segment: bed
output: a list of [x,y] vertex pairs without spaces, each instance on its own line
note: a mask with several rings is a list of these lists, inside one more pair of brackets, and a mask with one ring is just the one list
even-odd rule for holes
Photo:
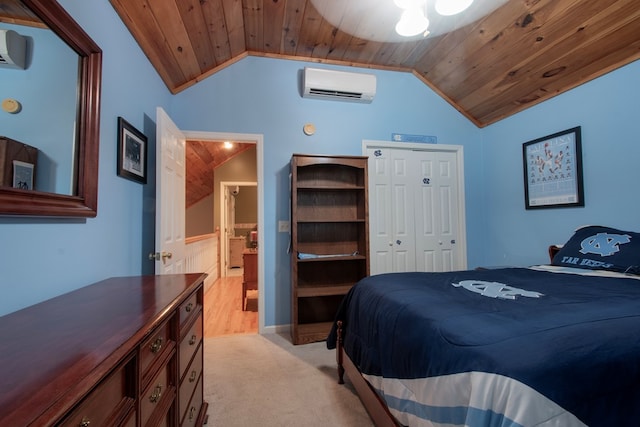
[[439,426],[613,426],[640,425],[640,253],[640,234],[599,226],[579,228],[562,248],[552,251],[552,264],[525,268],[483,269],[442,273],[393,273],[367,277],[356,284],[343,300],[326,343],[330,349],[335,348],[341,383],[346,372],[376,425]]

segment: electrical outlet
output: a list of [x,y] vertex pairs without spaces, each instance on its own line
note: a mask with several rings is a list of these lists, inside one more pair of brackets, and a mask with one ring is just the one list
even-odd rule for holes
[[278,220],[278,231],[281,232],[285,232],[285,233],[290,231],[290,222],[285,220],[285,221],[280,220],[279,222]]

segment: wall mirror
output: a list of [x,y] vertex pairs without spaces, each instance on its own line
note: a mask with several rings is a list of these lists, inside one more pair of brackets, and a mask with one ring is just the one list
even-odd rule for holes
[[[24,67],[2,67],[2,52],[0,52],[0,76],[5,84],[0,94],[2,104],[0,128],[0,215],[27,216],[96,217],[97,211],[99,148],[99,127],[102,51],[64,9],[54,0],[0,0],[0,29],[22,35],[26,42],[26,59]],[[37,161],[31,173],[29,167],[31,160],[24,161],[25,150],[37,150]],[[39,66],[47,72],[38,71]],[[21,88],[27,92],[17,92]]]

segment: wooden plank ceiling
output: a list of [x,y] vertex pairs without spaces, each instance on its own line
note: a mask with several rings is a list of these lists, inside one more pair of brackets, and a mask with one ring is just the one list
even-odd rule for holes
[[186,158],[186,207],[188,208],[209,195],[215,193],[214,184],[214,170],[237,155],[251,148],[255,144],[233,142],[231,148],[226,148],[223,142],[210,141],[188,140],[186,146],[185,154]]
[[[428,12],[434,31],[428,36],[399,41],[397,37],[390,37],[401,11],[389,0],[109,0],[171,91],[177,93],[248,55],[252,55],[412,72],[479,127],[488,125],[640,58],[640,1],[634,0],[477,0],[466,13],[478,19],[468,22],[463,18],[440,18],[434,13]],[[384,5],[388,19],[372,31],[367,28],[382,11]]]
[[0,0],[0,22],[4,22],[16,25],[20,25],[31,26],[41,28],[46,28],[46,25],[42,22],[38,16],[19,0]]

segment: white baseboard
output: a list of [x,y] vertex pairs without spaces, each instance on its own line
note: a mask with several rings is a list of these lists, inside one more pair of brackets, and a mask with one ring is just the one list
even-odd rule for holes
[[265,334],[289,334],[291,330],[291,326],[290,324],[286,324],[286,325],[265,326],[261,332],[260,330],[260,334],[264,335]]
[[218,278],[218,273],[216,267],[214,266],[206,272],[208,275],[205,280],[204,283],[204,293],[205,295],[208,291],[213,285]]

